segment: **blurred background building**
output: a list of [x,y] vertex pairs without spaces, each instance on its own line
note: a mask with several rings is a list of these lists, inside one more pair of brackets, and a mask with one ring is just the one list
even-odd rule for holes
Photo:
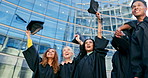
[[[45,22],[43,26],[45,28],[39,32],[35,35],[32,36],[33,42],[33,43],[41,56],[44,53],[47,48],[56,48],[57,51],[59,56],[59,63],[61,60],[61,51],[64,46],[69,46],[73,48],[76,55],[78,54],[79,50],[79,45],[75,44],[71,42],[74,37],[75,33],[80,33],[86,38],[95,38],[93,37],[97,35],[97,20],[95,15],[87,13],[87,9],[89,8],[89,4],[90,0],[0,0],[0,78],[31,78],[33,72],[29,69],[27,64],[22,54],[22,51],[26,50],[26,37],[25,32],[27,24],[32,20],[42,21]],[[131,0],[97,0],[99,4],[99,11],[102,15],[103,19],[102,25],[103,23],[103,36],[107,38],[107,39],[111,41],[113,35],[116,28],[122,25],[126,22],[132,20],[131,8],[130,7]],[[110,78],[110,72],[112,68],[111,60],[112,56],[115,51],[109,42],[107,49],[109,49],[108,55],[106,57],[106,63],[108,75],[108,78]]]

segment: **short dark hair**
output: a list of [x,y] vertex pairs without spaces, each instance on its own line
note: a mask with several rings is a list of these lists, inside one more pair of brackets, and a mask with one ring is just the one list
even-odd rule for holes
[[142,0],[133,0],[132,5],[131,3],[131,8],[135,2],[138,1],[142,2],[147,8],[147,4],[146,1]]

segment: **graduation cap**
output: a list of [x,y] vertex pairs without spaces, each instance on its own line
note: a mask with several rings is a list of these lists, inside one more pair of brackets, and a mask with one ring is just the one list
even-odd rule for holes
[[21,21],[24,23],[27,23],[24,19],[17,14],[15,14],[16,16],[16,20]]
[[98,6],[99,6],[98,2],[97,2],[93,0],[91,0],[89,9],[87,10],[89,13],[96,14],[96,13],[98,10]]
[[27,25],[26,29],[27,27],[27,30],[30,30],[32,35],[36,34],[36,33],[42,29],[43,29],[43,26],[44,22],[38,21],[29,21],[31,22]]
[[112,41],[111,42],[112,46],[118,51],[122,53],[127,53],[127,52],[129,49],[129,42],[126,38],[126,36],[122,36],[121,38],[113,37]]
[[[84,42],[85,39],[84,36],[83,36],[79,33],[75,33],[78,34],[80,36],[80,40]],[[78,44],[80,43],[76,40],[76,36],[72,41],[74,43]]]

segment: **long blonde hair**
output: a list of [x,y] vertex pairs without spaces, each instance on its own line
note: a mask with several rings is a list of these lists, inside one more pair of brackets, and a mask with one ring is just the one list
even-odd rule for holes
[[[55,75],[59,70],[58,57],[58,55],[55,49],[55,54],[53,60],[52,65]],[[54,48],[49,48],[49,50],[48,48],[44,54],[43,53],[42,61],[39,63],[43,65],[44,68],[48,63],[48,59],[47,56],[46,56],[48,51],[51,49],[52,49]]]

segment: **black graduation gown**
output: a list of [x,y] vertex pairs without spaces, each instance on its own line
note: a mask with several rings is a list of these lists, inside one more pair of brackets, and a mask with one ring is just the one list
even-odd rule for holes
[[132,73],[130,59],[130,54],[129,50],[130,46],[129,42],[129,38],[131,31],[129,30],[128,30],[124,31],[124,32],[126,36],[122,36],[121,38],[113,37],[113,40],[111,42],[112,46],[117,50],[114,54],[112,58],[112,64],[113,68],[111,72],[111,78],[132,78]]
[[73,63],[69,63],[62,65],[61,63],[60,65],[59,78],[72,78],[72,76],[74,68],[74,61]]
[[91,55],[86,55],[82,58],[80,60],[76,66],[76,68],[74,72],[74,77],[72,78],[107,78],[106,75],[106,70],[105,61],[105,57],[107,53],[107,50],[103,49],[107,46],[108,42],[109,41],[103,38],[101,39],[97,37],[95,37],[95,48],[93,52],[94,53],[89,54]]
[[145,17],[143,21],[136,25],[136,27],[132,35],[131,40],[131,60],[132,68],[134,76],[135,77],[144,78],[148,78],[148,17]]
[[23,52],[25,58],[28,64],[28,65],[33,72],[33,74],[32,78],[58,78],[58,74],[54,74],[53,68],[48,64],[44,67],[40,64],[39,63],[41,62],[42,58],[39,57],[39,55],[34,46],[31,46],[31,47],[27,49],[27,50]]
[[112,64],[113,68],[111,72],[111,78],[132,78],[132,74],[130,73],[132,73],[131,69],[130,60],[129,54],[124,53],[124,54],[118,51],[117,50],[113,56],[112,60]]

